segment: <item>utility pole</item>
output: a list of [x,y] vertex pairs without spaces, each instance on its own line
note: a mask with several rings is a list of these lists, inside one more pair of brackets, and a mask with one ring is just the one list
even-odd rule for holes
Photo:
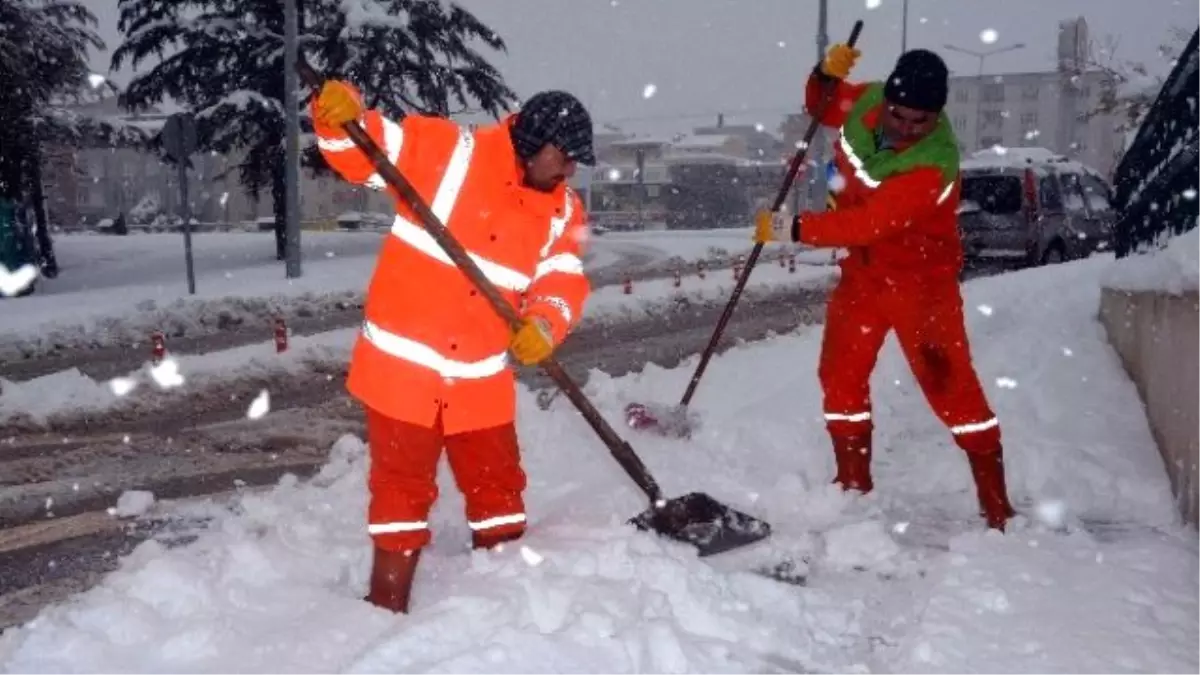
[[[824,148],[825,133],[820,127],[811,142],[806,160],[808,177],[808,211],[824,211],[828,186],[825,167]],[[817,63],[821,63],[828,47],[828,0],[820,0],[818,6],[818,29],[816,41]],[[795,205],[794,213],[799,213],[799,189],[794,200]],[[809,111],[812,115],[817,111]]]
[[909,0],[903,0],[902,9],[902,20],[901,43],[901,54],[907,53],[907,40],[908,18]]
[[301,276],[299,169],[298,71],[298,0],[284,0],[284,42],[285,66],[284,71],[285,153],[284,164],[286,221],[285,226],[285,278],[297,278]]
[[1003,52],[1018,50],[1025,47],[1025,43],[1015,43],[1007,46],[984,51],[979,51],[967,49],[944,43],[944,48],[973,56],[979,60],[977,78],[976,101],[975,142],[976,149],[982,149],[982,128],[983,124],[982,113],[984,83],[983,79],[985,58]]

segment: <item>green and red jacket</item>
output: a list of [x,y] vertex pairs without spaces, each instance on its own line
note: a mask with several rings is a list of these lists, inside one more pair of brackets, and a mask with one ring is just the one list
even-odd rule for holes
[[[963,259],[956,213],[960,195],[959,148],[947,116],[943,111],[933,133],[904,150],[881,149],[876,131],[884,100],[882,83],[853,83],[839,81],[820,123],[841,130],[835,145],[835,167],[845,183],[835,195],[836,208],[830,211],[800,213],[793,234],[802,243],[816,247],[846,247],[850,253],[842,262],[843,271],[862,270],[891,275],[950,275],[957,279]],[[818,109],[825,79],[815,72],[808,80],[805,105],[810,112]]]

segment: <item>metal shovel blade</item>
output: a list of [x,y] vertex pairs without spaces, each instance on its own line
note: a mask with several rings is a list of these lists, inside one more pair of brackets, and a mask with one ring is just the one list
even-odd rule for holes
[[662,436],[672,438],[690,438],[692,433],[699,425],[699,417],[682,406],[661,406],[638,403],[630,403],[625,409],[627,426],[636,430],[650,432]]
[[766,522],[722,504],[705,493],[692,493],[666,501],[662,506],[651,508],[629,521],[640,529],[654,532],[665,537],[696,547],[701,557],[722,553],[760,541],[771,534],[771,526]]

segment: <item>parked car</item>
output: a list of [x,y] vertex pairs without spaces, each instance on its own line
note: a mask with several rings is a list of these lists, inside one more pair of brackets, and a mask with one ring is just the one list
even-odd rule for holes
[[1110,250],[1117,213],[1111,206],[1111,187],[1098,172],[1082,164],[1040,148],[1017,148],[1003,152],[982,151],[963,161],[961,166],[963,183],[958,218],[967,263],[986,259],[1006,261],[1026,266],[1050,264],[1086,257],[1094,252]]

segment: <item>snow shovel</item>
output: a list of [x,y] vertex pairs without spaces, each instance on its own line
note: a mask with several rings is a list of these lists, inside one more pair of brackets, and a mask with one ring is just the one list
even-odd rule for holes
[[[674,407],[633,402],[625,407],[626,422],[633,429],[648,431],[666,437],[689,438],[697,423],[696,416],[688,411],[688,406],[692,398],[738,302],[763,248],[763,244],[756,243],[749,255],[726,306],[704,351],[679,405]],[[799,147],[790,164],[772,207],[771,212],[778,212],[783,205],[792,186],[806,158],[808,148],[819,126],[819,121],[831,101],[834,88],[831,82],[826,84],[824,93],[818,112],[814,115]],[[855,22],[847,43],[851,47],[855,46],[864,23],[860,20]]]
[[[649,498],[650,508],[629,521],[640,529],[653,531],[662,536],[694,546],[701,556],[713,555],[752,544],[769,536],[772,531],[768,523],[724,505],[707,494],[694,493],[668,500],[632,447],[617,435],[557,361],[552,356],[539,364],[571,401],[609,450],[618,463]],[[410,204],[426,230],[455,264],[481,292],[501,318],[515,331],[522,325],[518,313],[500,294],[411,184],[358,123],[351,120],[342,127],[348,136],[370,159],[379,175]],[[325,80],[301,58],[296,66],[303,81],[318,92]]]

